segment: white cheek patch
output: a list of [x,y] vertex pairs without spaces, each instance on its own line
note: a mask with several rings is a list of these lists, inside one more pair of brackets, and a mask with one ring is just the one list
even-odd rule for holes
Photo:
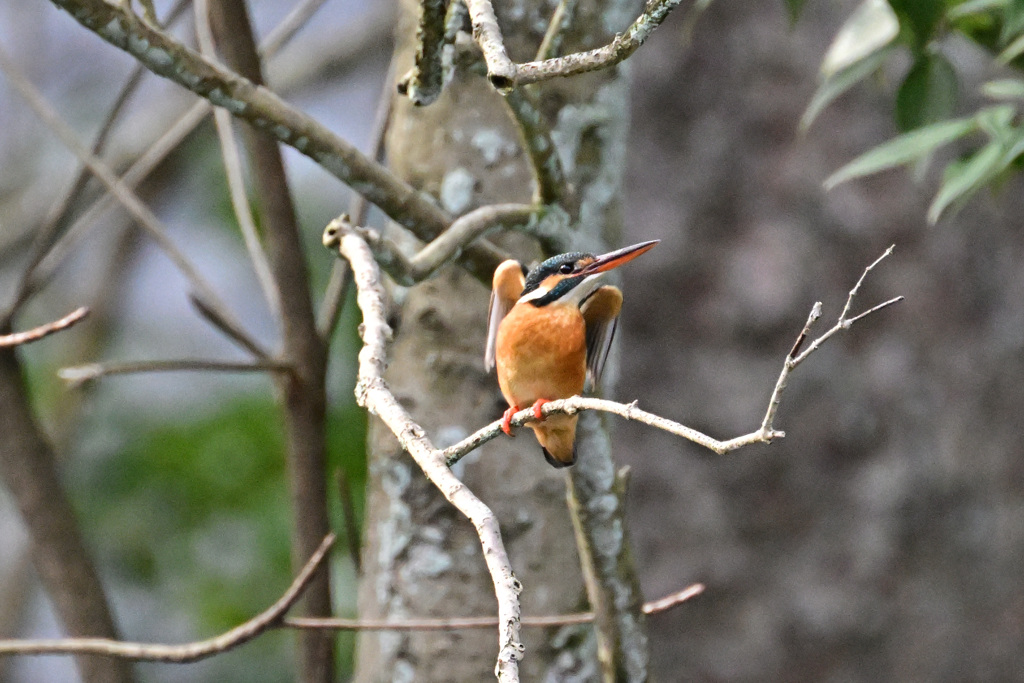
[[542,285],[530,292],[522,296],[518,299],[518,303],[524,303],[538,299],[548,294],[551,288]]

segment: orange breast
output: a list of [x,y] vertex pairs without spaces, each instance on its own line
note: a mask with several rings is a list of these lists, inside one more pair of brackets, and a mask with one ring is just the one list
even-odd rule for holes
[[515,305],[499,326],[496,342],[496,362],[498,379],[502,393],[510,404],[526,408],[537,400],[565,398],[582,392],[585,379],[586,348],[584,320],[577,306],[553,304],[539,308],[527,303]]

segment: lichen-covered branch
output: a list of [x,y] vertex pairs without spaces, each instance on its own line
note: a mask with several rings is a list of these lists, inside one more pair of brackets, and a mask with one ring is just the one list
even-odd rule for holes
[[[544,405],[541,412],[544,417],[550,414],[575,414],[581,411],[594,410],[614,414],[679,436],[719,454],[724,454],[755,443],[769,443],[775,439],[784,437],[785,433],[774,428],[773,422],[791,372],[826,341],[839,331],[849,329],[854,322],[903,300],[902,296],[887,300],[853,317],[849,317],[849,308],[866,275],[884,258],[893,252],[891,246],[881,257],[868,266],[848,296],[847,301],[835,325],[813,341],[802,353],[800,351],[811,327],[820,318],[821,302],[815,304],[807,321],[785,361],[770,397],[765,417],[758,429],[748,434],[725,440],[718,440],[695,429],[638,408],[637,401],[627,404],[602,399],[579,396],[553,401]],[[501,420],[497,420],[443,451],[443,455],[450,466],[472,451],[501,434]],[[515,414],[510,424],[517,427],[536,420],[530,407]]]
[[386,347],[392,332],[386,321],[385,296],[373,254],[363,238],[347,228],[343,220],[334,220],[324,231],[324,245],[337,251],[350,263],[357,291],[357,302],[363,315],[361,331],[364,346],[360,352],[356,395],[357,403],[381,419],[429,479],[453,505],[471,521],[479,537],[485,561],[493,583],[498,605],[499,627],[499,650],[495,672],[500,681],[519,681],[518,662],[525,651],[520,639],[520,606],[518,596],[523,587],[514,574],[503,542],[497,520],[491,510],[450,471],[440,451],[434,447],[421,427],[416,424],[388,388],[383,378],[386,361]]
[[515,65],[515,85],[523,85],[561,77],[566,77],[610,67],[622,62],[637,50],[682,0],[649,0],[644,12],[633,22],[625,32],[616,35],[612,42],[607,45],[589,51],[574,53],[559,57]]
[[413,68],[400,80],[399,91],[407,95],[413,103],[419,106],[428,105],[435,101],[440,94],[444,85],[443,51],[445,46],[446,30],[446,0],[420,0],[420,17],[417,32],[418,45]]

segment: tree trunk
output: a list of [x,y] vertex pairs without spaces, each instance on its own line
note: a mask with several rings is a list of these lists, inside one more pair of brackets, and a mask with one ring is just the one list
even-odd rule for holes
[[[376,424],[371,427],[370,483],[359,612],[363,618],[488,615],[497,612],[493,592],[473,527],[432,488],[390,434]],[[396,395],[440,447],[453,442],[500,415],[505,406],[494,377],[482,372],[488,290],[466,273],[452,267],[431,280],[396,294],[395,336],[387,380]],[[398,98],[387,142],[389,163],[401,177],[436,197],[454,215],[490,202],[530,201],[533,191],[531,169],[506,105],[485,79],[462,68],[438,102],[420,109]],[[531,433],[512,440],[503,438],[490,443],[458,464],[456,473],[491,507],[499,519],[517,577],[523,582],[524,615],[570,612],[585,606],[586,595],[565,494],[566,474],[547,466]],[[616,241],[621,227],[620,184],[628,117],[628,82],[618,69],[541,86],[541,111],[551,126],[572,192],[563,202],[573,225],[559,239],[595,252]],[[491,678],[498,646],[494,631],[364,633],[359,638],[357,681],[410,680],[480,681]],[[523,680],[593,680],[598,677],[590,627],[523,631],[527,654],[520,667]],[[611,38],[604,26],[625,27],[637,3],[602,2],[579,7],[563,51],[598,46]],[[548,3],[530,3],[515,17],[510,7],[496,7],[510,54],[516,61],[532,60],[548,18]],[[599,422],[581,430],[583,444],[575,478],[597,466],[601,472],[613,472],[606,434]],[[417,15],[416,3],[406,0],[398,31],[398,75],[411,65]],[[503,244],[526,263],[542,255],[529,239],[509,236]],[[624,583],[624,596],[640,612],[635,576]],[[618,506],[614,506],[620,549],[629,550]],[[642,637],[634,668],[646,671],[646,640]]]
[[[31,413],[15,348],[0,351],[0,473],[17,506],[30,537],[30,552],[34,566],[68,635],[74,637],[90,636],[117,639],[118,635],[103,589],[81,536],[75,515],[60,483],[53,452],[43,436]],[[84,683],[130,683],[133,679],[130,663],[123,660],[81,656],[75,660]]]

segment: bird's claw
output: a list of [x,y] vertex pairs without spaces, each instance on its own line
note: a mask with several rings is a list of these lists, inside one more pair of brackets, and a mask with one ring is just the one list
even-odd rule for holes
[[515,436],[511,433],[511,421],[514,415],[518,410],[518,406],[511,406],[504,412],[501,427],[502,431],[507,435],[511,437]]
[[547,399],[539,399],[533,404],[532,408],[534,417],[538,420],[543,420],[544,418],[542,411],[544,405],[551,401]]

